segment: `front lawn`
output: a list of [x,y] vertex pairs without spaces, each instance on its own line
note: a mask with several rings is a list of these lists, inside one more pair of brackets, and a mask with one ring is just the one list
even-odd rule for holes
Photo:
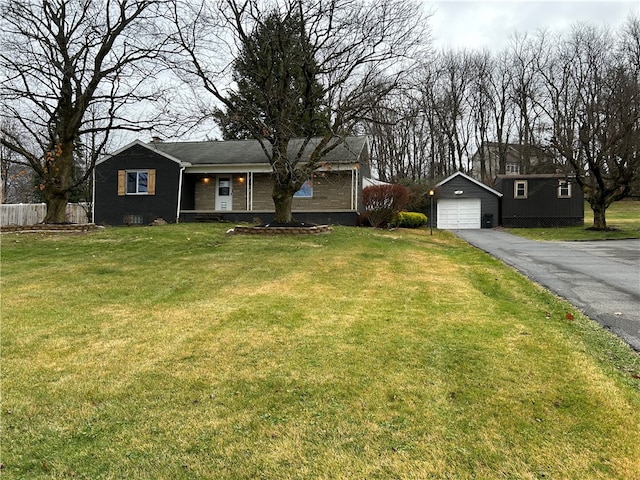
[[535,240],[598,240],[617,239],[640,238],[640,201],[624,200],[612,204],[607,210],[606,214],[608,231],[595,231],[590,229],[593,225],[593,211],[585,202],[585,217],[584,226],[557,228],[515,228],[505,229],[511,233]]
[[157,227],[111,228],[84,235],[3,234],[2,239],[2,478],[11,479],[427,479],[638,479],[640,470],[640,359],[633,351],[563,301],[535,286],[511,269],[446,232],[422,230],[385,231],[338,227],[331,234],[311,237],[278,237],[226,236],[227,224],[187,224]]

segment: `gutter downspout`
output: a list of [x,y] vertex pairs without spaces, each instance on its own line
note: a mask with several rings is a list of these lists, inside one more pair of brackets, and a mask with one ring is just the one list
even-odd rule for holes
[[96,204],[95,201],[95,197],[96,181],[95,183],[96,175],[96,166],[94,165],[92,176],[93,180],[92,181],[93,185],[92,192],[92,217],[91,221],[94,225],[95,223],[95,208]]
[[186,167],[182,166],[180,168],[179,184],[178,188],[177,209],[176,223],[179,223],[179,217],[181,209],[181,197],[182,193],[183,179],[185,168]]

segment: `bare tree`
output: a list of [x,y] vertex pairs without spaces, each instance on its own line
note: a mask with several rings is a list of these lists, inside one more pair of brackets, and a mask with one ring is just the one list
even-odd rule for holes
[[472,75],[472,66],[470,53],[465,51],[460,52],[448,51],[440,54],[435,63],[436,67],[435,74],[436,88],[432,106],[436,112],[446,144],[441,146],[441,151],[447,153],[447,174],[456,171],[468,171],[469,165],[464,161],[468,159],[468,147],[472,131],[469,96],[471,92]]
[[587,25],[577,25],[568,39],[561,44],[553,61],[541,72],[545,80],[547,92],[547,112],[552,121],[553,133],[551,143],[565,161],[568,171],[583,192],[594,213],[594,229],[606,229],[606,210],[612,202],[622,199],[630,194],[633,182],[640,172],[640,75],[633,65],[633,51],[616,49],[615,40],[608,31]]
[[[184,54],[181,66],[188,79],[196,78],[208,93],[239,121],[261,145],[272,167],[274,182],[272,195],[275,207],[275,223],[292,223],[291,207],[293,195],[322,163],[323,156],[340,144],[358,123],[371,116],[372,110],[385,96],[394,91],[414,60],[425,39],[425,22],[419,4],[400,0],[331,0],[327,1],[299,0],[270,1],[250,0],[221,0],[212,8],[209,2],[176,6],[177,37]],[[268,73],[261,72],[266,56],[261,50],[265,43],[255,42],[255,34],[267,32],[266,23],[275,16],[283,21],[294,18],[299,26],[299,42],[295,45],[274,36],[268,43],[275,53]],[[238,85],[224,80],[235,66],[240,53],[247,72],[253,63],[254,80],[260,85],[258,101],[252,105],[263,105],[259,112],[252,108],[238,109]],[[291,110],[293,104],[326,109],[324,134],[313,142],[314,131],[305,134],[290,123],[300,117]],[[304,140],[296,151],[290,151],[290,139],[301,134]],[[282,59],[296,59],[304,64],[284,63]],[[192,16],[183,15],[187,8],[191,8]],[[229,59],[227,64],[221,64],[220,57]]]
[[521,172],[530,173],[531,161],[530,154],[532,149],[528,147],[540,145],[544,135],[543,110],[540,106],[540,97],[543,90],[538,73],[539,60],[547,55],[545,49],[547,45],[545,41],[546,32],[542,31],[535,36],[527,34],[513,36],[510,58],[514,66],[512,75],[511,88],[511,101],[516,112],[518,143],[526,148],[520,149],[521,159]]
[[432,142],[427,119],[421,107],[419,99],[420,92],[415,89],[404,89],[399,91],[397,95],[390,96],[372,112],[373,121],[366,122],[366,130],[371,139],[371,158],[379,179],[388,182],[406,179],[413,181],[428,178],[429,174],[429,154]]
[[[1,95],[3,114],[14,122],[15,130],[2,129],[0,142],[20,156],[23,162],[36,173],[47,207],[45,223],[60,223],[65,221],[65,209],[71,189],[89,177],[96,160],[112,132],[117,129],[139,130],[143,128],[138,117],[154,109],[150,101],[158,99],[158,90],[146,86],[157,71],[151,63],[165,41],[159,31],[161,0],[5,0],[1,5],[0,27],[3,32],[0,42]],[[74,178],[75,153],[84,136],[97,133],[102,137],[88,161],[88,167],[80,178]],[[88,111],[93,113],[89,122]]]
[[[30,203],[34,193],[34,184],[30,169],[26,169],[21,163],[17,154],[5,146],[0,143],[0,170],[1,186],[0,203]],[[3,129],[11,131],[13,129],[10,123],[3,122]]]

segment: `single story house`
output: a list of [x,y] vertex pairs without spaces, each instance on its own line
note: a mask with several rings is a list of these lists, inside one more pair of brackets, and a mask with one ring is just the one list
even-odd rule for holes
[[562,174],[539,174],[537,175],[498,175],[494,183],[494,188],[502,194],[501,225],[505,227],[555,227],[584,225],[584,201],[583,192],[574,181]]
[[[168,142],[155,141],[150,143],[137,141],[98,161],[94,173],[94,222],[98,224],[117,225],[148,224],[159,218],[169,222],[217,221],[222,220],[236,222],[260,220],[265,223],[272,221],[274,212],[272,193],[272,170],[267,158],[259,143],[254,140],[228,141]],[[370,175],[369,145],[367,137],[348,137],[322,158],[323,166],[294,196],[292,214],[298,222],[355,225],[362,206],[363,179]],[[293,140],[290,145],[292,151],[300,147],[302,140]],[[314,139],[307,148],[309,153],[318,140]]]
[[461,172],[457,172],[436,185],[433,202],[435,223],[431,223],[434,219],[429,219],[430,225],[442,229],[462,229],[491,228],[499,225],[500,201],[502,193]]

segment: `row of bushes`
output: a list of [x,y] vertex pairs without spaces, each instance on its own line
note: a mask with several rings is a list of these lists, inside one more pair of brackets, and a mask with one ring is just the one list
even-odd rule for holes
[[428,224],[428,218],[424,213],[417,212],[400,211],[387,218],[381,218],[377,213],[372,216],[377,220],[373,221],[372,220],[371,212],[365,212],[360,216],[359,223],[360,226],[366,226],[380,228],[388,227],[389,228],[395,227],[402,228],[419,228]]
[[419,228],[424,226],[428,223],[428,219],[426,215],[422,213],[418,212],[408,212],[402,211],[397,214],[396,222],[394,222],[398,227],[405,228]]
[[409,201],[410,195],[407,188],[398,184],[384,184],[382,185],[371,186],[363,189],[363,200],[365,211],[361,219],[361,224],[371,226],[377,228],[391,226],[395,226],[405,228],[419,228],[427,224],[428,220],[425,214],[418,212],[409,212],[404,210]]

